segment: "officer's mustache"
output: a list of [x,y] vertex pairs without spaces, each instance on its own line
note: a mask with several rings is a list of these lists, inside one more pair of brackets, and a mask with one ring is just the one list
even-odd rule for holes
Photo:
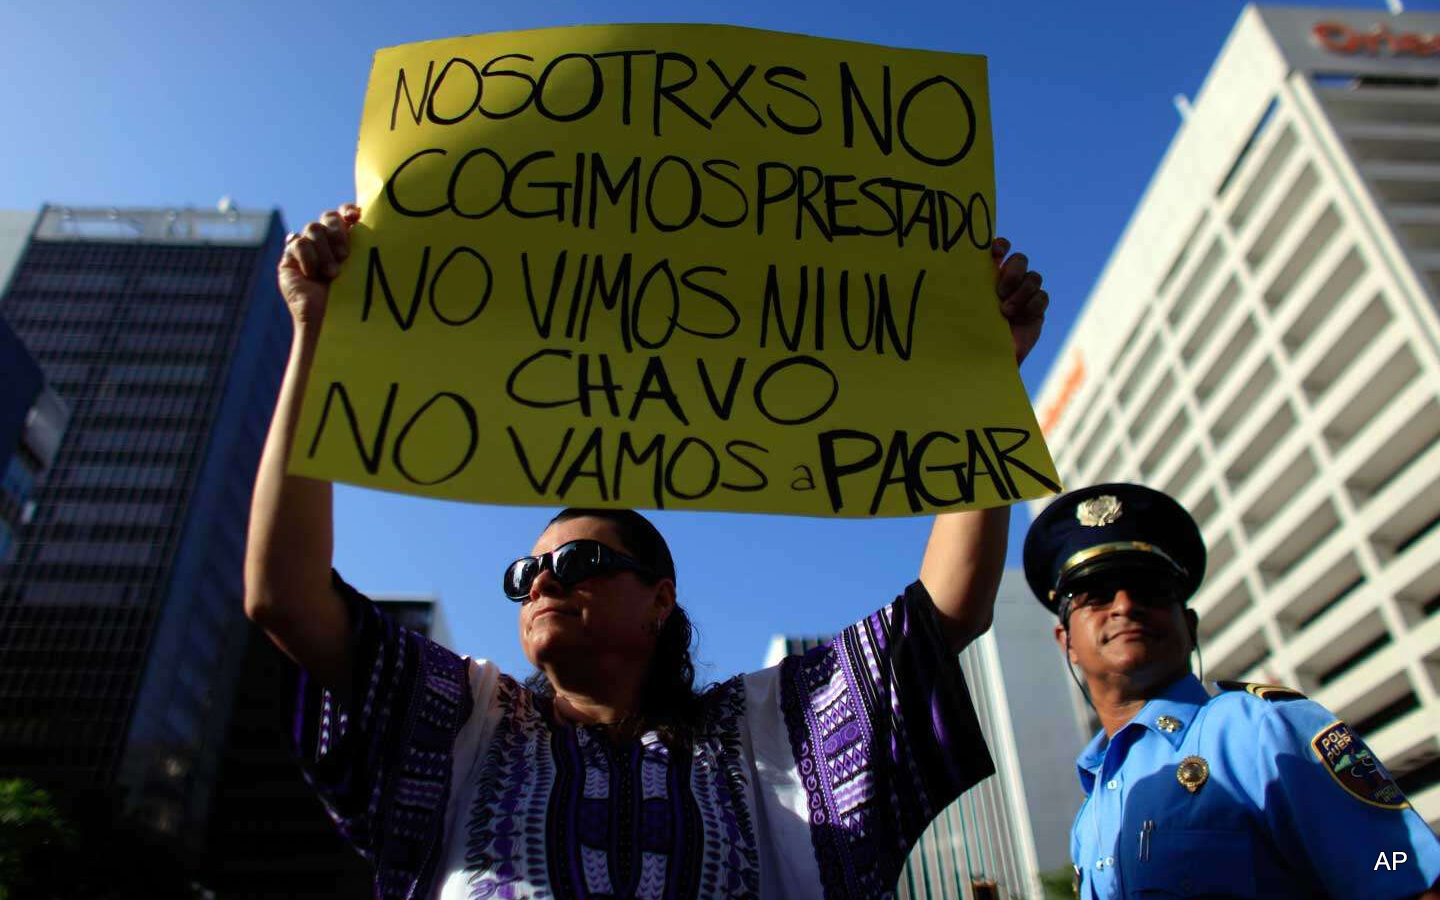
[[1116,628],[1102,635],[1102,643],[1108,643],[1120,636],[1128,633],[1137,632],[1148,638],[1158,638],[1162,636],[1159,631],[1136,620],[1132,619],[1122,626]]

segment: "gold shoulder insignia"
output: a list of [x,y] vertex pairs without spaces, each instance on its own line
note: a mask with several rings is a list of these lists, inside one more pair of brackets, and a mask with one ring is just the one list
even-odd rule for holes
[[1226,691],[1244,691],[1263,700],[1276,701],[1298,699],[1304,699],[1305,695],[1297,690],[1281,685],[1232,681],[1217,681],[1216,686],[1220,689]]

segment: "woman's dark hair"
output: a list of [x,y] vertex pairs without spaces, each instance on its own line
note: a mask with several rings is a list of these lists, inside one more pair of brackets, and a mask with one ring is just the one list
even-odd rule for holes
[[[654,729],[667,744],[693,742],[701,717],[701,697],[695,688],[695,669],[692,654],[697,632],[683,607],[677,602],[661,628],[642,691],[638,714],[620,726],[620,733],[631,737]],[[567,508],[555,516],[546,527],[586,516],[601,519],[613,524],[626,552],[651,570],[653,577],[637,576],[652,584],[665,577],[677,582],[673,559],[665,539],[650,521],[638,512],[626,509]],[[525,686],[538,695],[553,698],[553,688],[542,672],[537,671],[525,680]]]

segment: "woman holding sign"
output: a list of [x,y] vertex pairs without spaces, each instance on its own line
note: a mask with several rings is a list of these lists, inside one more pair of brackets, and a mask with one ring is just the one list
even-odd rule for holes
[[[256,484],[246,562],[246,612],[306,671],[295,731],[306,773],[344,833],[375,866],[377,897],[874,898],[891,893],[910,848],[931,819],[963,791],[993,771],[955,654],[989,627],[1005,553],[1008,509],[938,515],[917,580],[891,603],[808,654],[696,693],[690,651],[691,623],[677,600],[677,573],[664,539],[643,516],[628,510],[564,510],[503,573],[503,593],[518,604],[521,644],[542,677],[523,685],[482,659],[462,658],[390,622],[330,569],[333,544],[331,486],[286,473],[286,463],[329,289],[346,258],[357,207],[328,212],[288,243],[278,277],[295,324],[292,352]],[[1048,298],[1024,258],[996,240],[997,292],[1020,361],[1038,338]]]

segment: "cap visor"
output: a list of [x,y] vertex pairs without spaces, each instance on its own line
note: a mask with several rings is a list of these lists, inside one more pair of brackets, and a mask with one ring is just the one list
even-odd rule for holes
[[1116,551],[1080,563],[1062,575],[1056,589],[1059,594],[1089,579],[1105,576],[1111,576],[1117,573],[1131,572],[1170,576],[1179,584],[1183,583],[1185,575],[1172,563],[1161,555],[1136,549]]

